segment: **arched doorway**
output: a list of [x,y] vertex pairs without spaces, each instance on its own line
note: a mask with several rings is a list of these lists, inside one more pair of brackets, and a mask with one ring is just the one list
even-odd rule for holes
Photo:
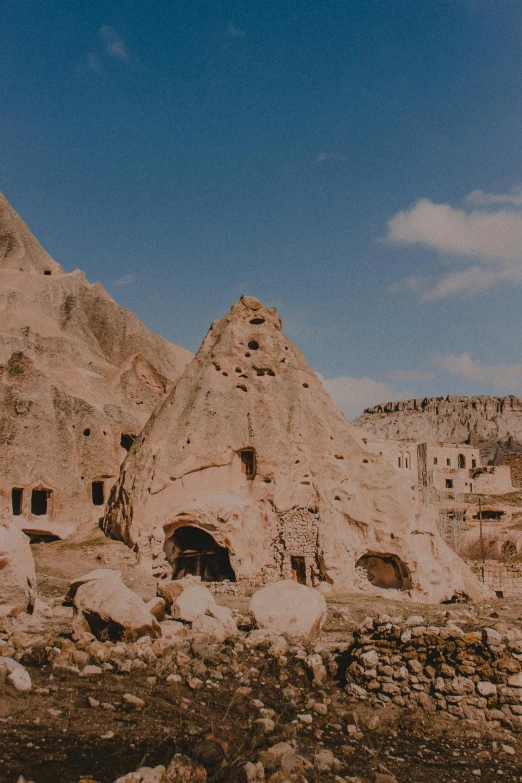
[[220,546],[210,534],[196,526],[183,526],[176,529],[172,535],[165,541],[165,552],[173,570],[172,580],[176,580],[190,574],[201,577],[202,581],[208,582],[229,580],[236,581],[235,574],[230,562],[229,552],[227,548]]
[[387,589],[409,590],[411,587],[411,579],[409,571],[404,562],[396,555],[388,554],[368,553],[359,559],[355,567],[364,569],[369,582],[375,587]]

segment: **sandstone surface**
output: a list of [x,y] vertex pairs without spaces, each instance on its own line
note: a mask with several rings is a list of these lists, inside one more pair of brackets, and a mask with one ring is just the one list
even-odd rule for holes
[[317,638],[326,619],[327,609],[325,598],[321,593],[291,580],[283,580],[266,586],[257,591],[252,598],[249,609],[259,628],[268,630],[276,634],[286,634],[290,637],[302,638],[308,641],[312,641]]
[[118,572],[112,572],[100,578],[99,574],[79,585],[74,593],[73,604],[75,613],[74,626],[76,634],[91,633],[100,638],[135,640],[144,635],[159,637],[161,633],[160,625],[140,597],[123,583]]
[[24,612],[33,612],[37,593],[35,567],[28,537],[15,528],[0,524],[0,615],[14,615]]
[[[126,460],[110,500],[103,523],[105,533],[135,547],[156,573],[178,576],[194,572],[209,580],[257,577],[265,582],[294,577],[309,585],[326,580],[337,590],[356,589],[378,592],[383,588],[372,586],[368,558],[382,558],[384,572],[395,577],[389,580],[388,595],[430,601],[449,600],[458,591],[478,599],[486,593],[459,557],[449,549],[438,534],[432,512],[422,504],[410,479],[399,475],[380,456],[366,452],[362,431],[345,420],[304,358],[283,333],[278,314],[251,297],[242,297],[223,318],[213,323],[198,352],[164,403],[155,410]],[[386,573],[379,583],[387,588]]]
[[44,250],[12,207],[0,193],[0,452],[0,520],[9,519],[32,536],[67,536],[80,526],[98,521],[125,454],[157,403],[167,394],[190,358],[190,353],[150,332],[133,314],[118,305],[99,283],[90,284],[80,270],[68,273]]

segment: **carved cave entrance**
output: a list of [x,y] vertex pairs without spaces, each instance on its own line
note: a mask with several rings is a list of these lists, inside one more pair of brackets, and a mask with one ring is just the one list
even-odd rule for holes
[[178,528],[166,542],[165,550],[169,561],[173,569],[172,580],[180,579],[189,574],[201,577],[202,581],[209,582],[229,580],[236,581],[235,574],[230,562],[229,551],[226,547],[220,546],[210,534],[203,530],[194,526],[183,526]]
[[406,565],[397,555],[387,554],[368,553],[359,559],[355,566],[364,570],[369,582],[375,587],[387,589],[409,590],[411,587],[411,579],[409,571]]

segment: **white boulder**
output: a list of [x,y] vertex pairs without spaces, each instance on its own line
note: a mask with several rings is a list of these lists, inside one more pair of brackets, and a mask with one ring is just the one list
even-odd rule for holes
[[17,529],[0,524],[0,615],[13,616],[23,612],[32,613],[37,596],[35,567],[28,537]]
[[283,580],[265,586],[256,592],[251,599],[249,610],[259,628],[265,628],[277,634],[285,634],[291,637],[303,638],[309,641],[316,639],[326,619],[327,609],[325,598],[321,593],[291,580]]
[[18,691],[26,693],[32,691],[32,683],[30,675],[22,664],[9,657],[0,657],[0,674],[4,673],[10,682]]
[[121,579],[119,572],[108,570],[106,576],[97,576],[79,586],[76,590],[73,600],[75,616],[73,622],[74,629],[77,634],[92,632],[97,638],[122,639],[133,641],[142,636],[148,635],[154,638],[161,635],[160,625],[139,596],[128,588]]

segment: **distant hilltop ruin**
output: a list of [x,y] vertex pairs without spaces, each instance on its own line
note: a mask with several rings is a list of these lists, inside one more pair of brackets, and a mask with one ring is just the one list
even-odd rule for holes
[[397,440],[409,440],[458,444],[467,443],[479,447],[483,463],[501,465],[507,453],[522,452],[522,399],[514,396],[501,397],[483,396],[450,396],[381,403],[368,409],[353,421],[355,425],[382,438]]

